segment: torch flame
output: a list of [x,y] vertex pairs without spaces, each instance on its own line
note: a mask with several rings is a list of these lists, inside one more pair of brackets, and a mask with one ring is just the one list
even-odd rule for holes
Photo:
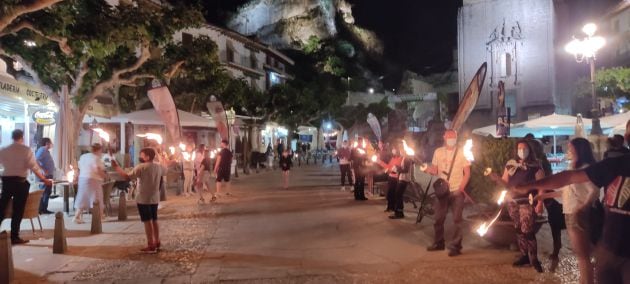
[[495,217],[489,224],[485,222],[480,225],[476,231],[480,236],[484,236],[492,225],[496,222],[500,215],[502,211],[502,208],[501,208]]
[[[190,161],[191,157],[191,154],[187,152],[183,152],[182,155],[184,160],[186,161]],[[193,154],[194,156],[194,153]]]
[[173,155],[175,154],[175,147],[174,146],[170,146],[169,149],[169,150],[172,156]]
[[196,159],[196,152],[192,152],[192,156],[191,159],[194,160]]
[[67,172],[66,176],[66,180],[67,178],[68,182],[72,182],[74,181],[75,173],[73,168],[71,164],[70,166],[70,170]]
[[472,151],[473,144],[472,139],[467,139],[469,140],[466,140],[463,150],[463,153],[467,161],[468,160],[470,162],[474,161],[474,155]]
[[378,159],[376,155],[372,155],[371,160],[373,162],[377,162],[377,158]]
[[362,142],[362,148],[364,148],[364,150],[367,146],[366,142],[364,139]]
[[110,142],[110,135],[102,129],[100,128],[93,128],[95,129],[91,129],[98,134],[101,139],[108,143]]
[[366,153],[363,149],[359,148],[357,148],[357,152],[362,155]]
[[483,174],[485,175],[483,176],[489,176],[492,172],[492,168],[488,167],[489,168],[486,168]]
[[213,159],[216,157],[216,152],[215,151],[211,151],[210,154],[210,158]]
[[185,144],[180,142],[179,145],[180,150],[182,151],[186,151],[186,146]]
[[499,204],[497,205],[501,205],[504,202],[506,195],[508,191],[507,190],[503,190],[501,193],[499,198],[497,202]]
[[358,143],[356,140],[353,144],[353,148],[357,148],[358,147]]
[[402,140],[404,151],[405,151],[407,155],[412,156],[414,156],[415,155],[415,151],[410,147],[408,145],[405,140]]
[[163,139],[161,135],[154,133],[147,133],[145,134],[140,134],[136,135],[139,137],[143,137],[150,140],[155,140],[158,144],[162,144],[163,143]]

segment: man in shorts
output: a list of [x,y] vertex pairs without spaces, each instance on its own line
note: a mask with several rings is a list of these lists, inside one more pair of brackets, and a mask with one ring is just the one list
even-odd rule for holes
[[151,148],[145,148],[140,151],[139,159],[141,163],[135,167],[128,173],[121,169],[115,161],[113,164],[114,169],[124,178],[128,180],[137,179],[137,192],[136,201],[140,218],[144,225],[148,246],[140,250],[141,252],[148,253],[155,253],[159,250],[161,245],[159,234],[159,228],[157,218],[158,204],[160,200],[160,184],[162,177],[167,174],[167,167],[165,162],[158,164],[153,162],[156,157],[156,151]]
[[[217,155],[215,163],[214,172],[216,176],[216,193],[219,197],[222,192],[222,183],[224,183],[226,192],[229,185],[231,170],[231,166],[233,154],[228,147],[229,144],[227,140],[221,140],[221,151]],[[226,194],[230,195],[228,191]]]

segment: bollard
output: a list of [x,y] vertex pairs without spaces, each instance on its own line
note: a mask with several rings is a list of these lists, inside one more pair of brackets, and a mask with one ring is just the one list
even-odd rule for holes
[[166,188],[166,184],[165,186],[166,181],[162,177],[160,184],[159,190],[160,196],[160,202],[167,201]]
[[118,220],[121,221],[126,221],[127,219],[127,215],[126,208],[127,210],[126,200],[126,193],[125,191],[121,191],[120,193],[118,205]]
[[54,240],[53,238],[53,254],[63,254],[67,252],[67,246],[65,229],[64,216],[62,212],[57,212],[55,215]]
[[14,277],[14,268],[12,256],[12,251],[11,242],[8,235],[6,231],[2,231],[0,234],[0,283],[11,283]]
[[98,234],[102,233],[102,229],[101,214],[100,204],[98,202],[94,202],[92,210],[91,233],[92,234]]

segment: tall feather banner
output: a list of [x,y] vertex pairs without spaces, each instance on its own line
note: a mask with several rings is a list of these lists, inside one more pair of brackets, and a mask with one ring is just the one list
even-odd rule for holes
[[229,138],[228,122],[225,110],[221,102],[219,101],[211,101],[207,103],[207,107],[210,114],[216,123],[217,129],[221,137],[221,139],[228,140]]
[[367,118],[367,122],[370,126],[379,141],[383,140],[382,139],[382,136],[380,124],[377,118],[371,113],[369,113]]
[[173,141],[177,142],[182,141],[181,129],[179,115],[170,92],[166,86],[159,86],[159,84],[154,84],[160,87],[154,87],[148,91],[148,96],[158,114],[163,122]]
[[473,110],[477,102],[479,97],[482,90],[485,79],[487,70],[487,64],[485,61],[478,70],[474,76],[464,94],[464,96],[460,102],[460,105],[454,117],[450,128],[454,130],[459,131]]

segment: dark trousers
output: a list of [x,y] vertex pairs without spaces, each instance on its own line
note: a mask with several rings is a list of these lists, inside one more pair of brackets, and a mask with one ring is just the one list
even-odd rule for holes
[[354,196],[356,200],[366,199],[365,198],[364,192],[365,182],[365,176],[357,172],[359,171],[355,169],[355,177],[356,179],[354,185]]
[[596,278],[599,283],[607,283],[615,284],[630,283],[630,258],[619,256],[614,252],[606,248],[600,244],[596,249],[594,254],[597,261],[595,264]]
[[396,177],[388,177],[388,188],[386,197],[387,201],[387,210],[391,210],[393,211],[396,207],[395,203],[396,201],[396,189],[398,185],[398,178]]
[[341,185],[344,186],[345,186],[345,181],[347,176],[348,184],[351,185],[353,184],[352,175],[351,169],[349,164],[344,164],[346,165],[340,165],[341,179]]
[[561,238],[561,230],[566,228],[564,216],[562,206],[559,202],[554,199],[545,199],[544,204],[548,214],[548,222],[551,229],[552,236],[553,242],[553,250],[552,254],[557,256],[560,250],[562,245]]
[[[50,197],[52,190],[52,184],[50,185],[40,184],[39,187],[43,192],[42,196],[40,200],[39,211],[41,213],[47,211],[48,211],[48,205]],[[46,175],[47,180],[48,179],[52,179],[54,177],[51,175]]]
[[30,185],[25,178],[17,177],[2,177],[2,191],[0,195],[0,224],[5,216],[4,216],[7,205],[13,199],[11,227],[11,238],[15,239],[19,238],[20,226],[23,216],[29,192]]
[[408,181],[398,181],[398,184],[396,188],[395,199],[395,208],[394,208],[396,216],[404,216],[403,210],[404,208],[404,194],[409,183]]
[[435,231],[434,243],[442,245],[445,244],[444,229],[444,225],[448,210],[450,208],[452,212],[455,229],[452,240],[448,246],[450,250],[462,250],[463,228],[463,220],[464,196],[462,192],[457,191],[455,192],[451,192],[447,198],[440,199],[436,198],[434,203],[435,215],[434,231]]

